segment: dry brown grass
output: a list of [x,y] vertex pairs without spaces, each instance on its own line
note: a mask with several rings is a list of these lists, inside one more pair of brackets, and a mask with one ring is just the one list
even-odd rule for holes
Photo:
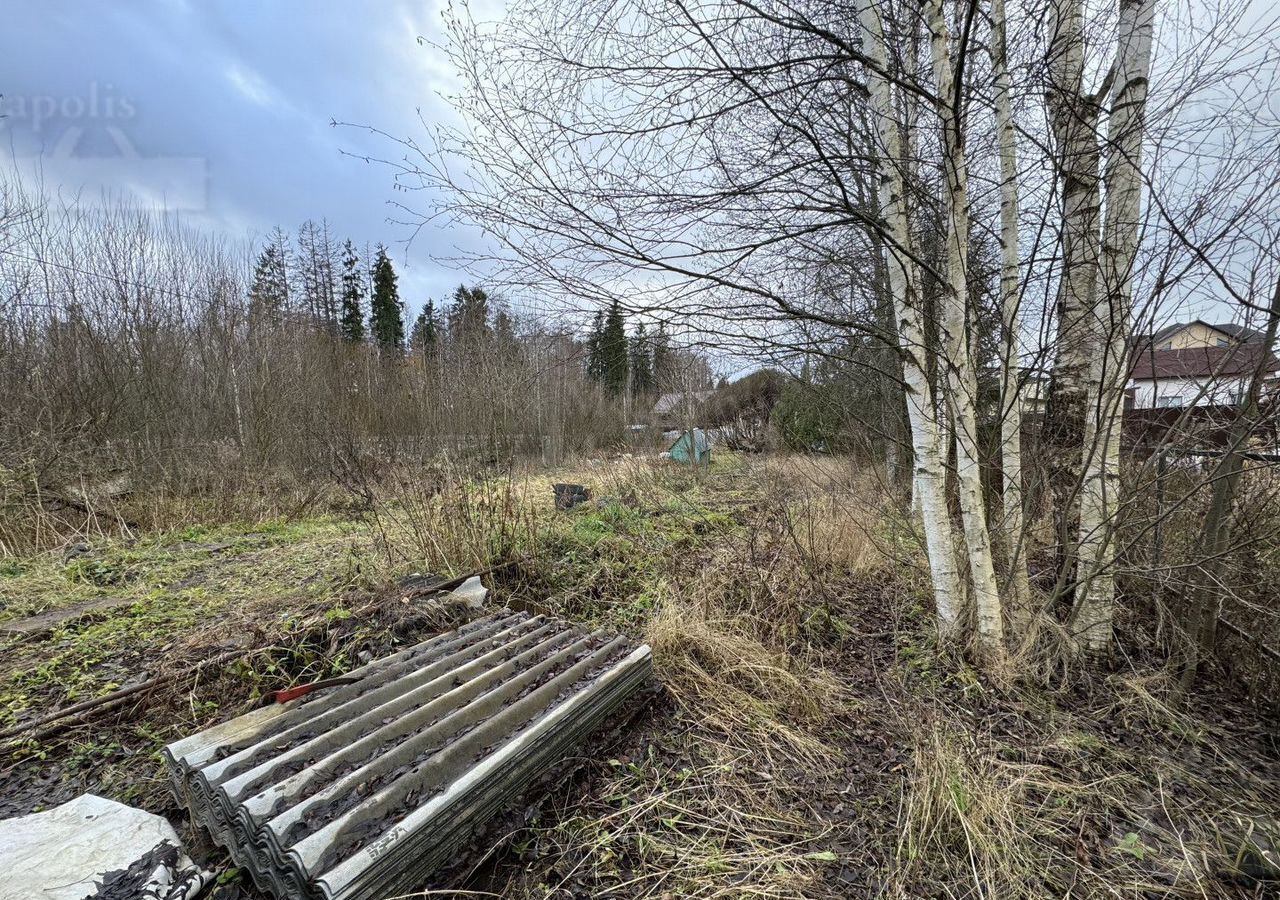
[[833,675],[804,661],[767,648],[755,633],[750,618],[731,618],[675,591],[670,591],[646,631],[646,639],[653,648],[660,679],[681,705],[700,716],[709,727],[725,735],[735,750],[746,745],[765,753],[780,745],[796,758],[814,766],[830,762],[834,748],[821,737],[823,726],[847,707],[846,691]]
[[[704,898],[739,897],[790,898],[837,897],[846,893],[832,878],[847,858],[832,848],[851,842],[848,819],[815,815],[810,802],[839,793],[845,754],[841,736],[857,706],[831,661],[831,613],[813,618],[831,603],[814,574],[821,570],[867,564],[862,550],[841,556],[835,545],[839,507],[790,476],[769,473],[763,460],[731,458],[698,472],[647,460],[625,459],[583,467],[553,479],[579,481],[626,506],[619,533],[579,555],[607,568],[616,540],[642,554],[660,554],[644,560],[652,603],[640,625],[671,705],[657,731],[634,735],[635,750],[601,767],[587,796],[569,799],[549,822],[516,842],[530,854],[539,887],[532,892],[523,874],[496,891],[506,896]],[[607,513],[560,514],[562,522],[609,522]],[[529,480],[535,499],[549,503],[551,484]],[[663,541],[679,541],[684,552],[662,553]],[[797,528],[809,514],[816,520],[807,534]],[[592,584],[614,583],[590,573]]]
[[814,492],[848,489],[855,486],[863,490],[874,477],[849,457],[819,454],[774,453],[758,458],[756,464],[766,478],[781,480],[797,489]]
[[429,463],[396,465],[361,483],[356,493],[367,503],[361,514],[375,537],[375,544],[393,569],[411,569],[451,576],[484,569],[496,563],[512,560],[533,544],[548,522],[548,509],[539,509],[528,492],[520,490],[520,474],[514,469],[500,470],[461,463],[444,456]]
[[502,896],[702,898],[752,897],[793,900],[823,895],[820,873],[833,854],[823,848],[830,831],[787,809],[776,788],[749,753],[713,765],[683,760],[691,744],[675,745],[651,745],[648,754],[611,760],[590,801],[562,810],[553,825],[535,830],[519,849],[536,846],[537,857],[553,860],[539,875],[537,888],[507,886]]
[[976,691],[907,694],[902,725],[911,738],[911,761],[901,795],[893,884],[895,896],[914,897],[928,884],[938,897],[1051,899],[1060,897],[1197,898],[1270,896],[1267,882],[1256,879],[1269,865],[1274,879],[1279,824],[1275,817],[1280,787],[1234,732],[1211,725],[1201,715],[1176,707],[1172,682],[1165,674],[1126,674],[1097,685],[1087,700],[1047,696],[1035,688],[998,696]]
[[1053,768],[1003,757],[997,743],[950,720],[917,721],[912,728],[911,771],[903,787],[898,826],[895,879],[899,896],[912,896],[916,886],[931,882],[937,884],[942,896],[1000,898],[1053,896],[1038,885],[1046,870],[1059,866],[1063,860],[1054,858],[1069,832],[1070,818],[1065,809],[1077,788],[1056,776]]
[[830,493],[823,495],[804,494],[786,504],[788,532],[796,542],[799,556],[813,566],[840,569],[847,573],[860,572],[879,562],[878,555],[867,530],[881,525],[881,511],[878,504],[864,502],[865,494],[854,495]]

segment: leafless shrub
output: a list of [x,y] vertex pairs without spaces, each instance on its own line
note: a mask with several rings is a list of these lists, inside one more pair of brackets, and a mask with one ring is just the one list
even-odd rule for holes
[[483,569],[496,561],[511,560],[536,540],[541,524],[536,512],[523,501],[511,471],[495,472],[488,468],[469,466],[444,458],[433,463],[394,466],[369,490],[374,502],[368,517],[374,529],[378,546],[392,566],[420,567],[429,572],[452,575]]
[[[364,484],[402,460],[419,465],[438,456],[501,467],[518,457],[558,462],[563,456],[621,443],[622,410],[584,377],[579,344],[572,332],[548,320],[508,316],[505,330],[477,340],[443,340],[437,352],[386,353],[337,335],[329,291],[314,284],[315,267],[304,269],[300,292],[322,293],[267,314],[249,301],[251,263],[245,249],[204,236],[162,216],[118,206],[97,210],[61,206],[7,181],[0,184],[0,400],[6,411],[0,423],[0,554],[58,546],[70,538],[130,527],[168,527],[207,516],[222,519],[286,515],[333,498],[325,483]],[[67,496],[65,487],[119,477],[132,483],[127,495],[89,505]],[[318,232],[311,226],[300,243],[313,251]]]

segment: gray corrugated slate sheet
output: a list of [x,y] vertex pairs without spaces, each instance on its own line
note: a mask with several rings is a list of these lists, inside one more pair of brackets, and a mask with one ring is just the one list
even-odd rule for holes
[[262,888],[284,898],[376,898],[420,889],[471,834],[576,746],[652,675],[651,650],[600,631],[589,632],[554,619],[503,610],[363,667],[356,683],[248,714],[167,746],[163,753],[177,796]]

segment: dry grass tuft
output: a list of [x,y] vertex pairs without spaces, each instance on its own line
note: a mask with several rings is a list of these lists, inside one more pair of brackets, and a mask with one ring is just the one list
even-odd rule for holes
[[391,566],[406,566],[440,574],[455,575],[484,568],[496,562],[512,558],[523,548],[533,543],[545,522],[545,514],[539,512],[519,489],[515,473],[459,464],[446,458],[427,464],[396,466],[362,487],[369,504],[365,516],[375,536],[375,542]]
[[902,896],[911,896],[915,886],[932,882],[946,890],[944,895],[986,898],[1048,897],[1043,878],[1063,861],[1054,858],[1070,824],[1064,810],[1076,788],[1056,777],[1050,767],[1009,760],[992,741],[958,727],[956,722],[934,721],[918,723],[913,735],[911,772],[904,786],[899,821],[895,876]]
[[847,699],[840,683],[828,673],[771,650],[751,633],[749,620],[706,615],[705,609],[681,603],[673,592],[667,596],[645,634],[654,651],[659,677],[684,708],[696,712],[711,729],[731,736],[734,744],[765,748],[777,744],[809,763],[828,762],[834,750],[819,736],[823,725],[846,709]]
[[[517,848],[551,862],[536,891],[521,894],[551,897],[607,897],[700,898],[751,897],[796,900],[818,896],[820,874],[833,855],[822,848],[831,829],[817,828],[802,815],[787,811],[767,777],[756,771],[750,754],[744,753],[715,764],[679,762],[673,746],[656,753],[651,744],[649,753],[634,759],[611,759],[609,773],[593,792],[599,800],[564,811],[552,826],[537,829]],[[679,747],[679,755],[697,751],[697,741]]]
[[1238,735],[1215,727],[1194,711],[1174,705],[1171,679],[1164,675],[1128,673],[1097,684],[1088,700],[1048,694],[1032,688],[969,705],[964,698],[931,693],[903,696],[903,729],[911,734],[911,761],[902,789],[893,887],[897,896],[918,896],[927,885],[935,896],[1048,900],[1064,896],[1146,898],[1262,897],[1280,874],[1280,823],[1271,811],[1280,806],[1280,785],[1263,777]]

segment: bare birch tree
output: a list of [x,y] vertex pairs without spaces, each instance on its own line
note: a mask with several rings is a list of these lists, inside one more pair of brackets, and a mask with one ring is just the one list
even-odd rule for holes
[[1074,556],[1082,469],[1080,449],[1084,443],[1091,337],[1090,317],[1096,303],[1100,244],[1101,199],[1097,134],[1098,99],[1085,90],[1085,24],[1082,0],[1048,0],[1050,41],[1047,63],[1047,90],[1056,165],[1062,198],[1061,261],[1056,310],[1057,327],[1046,433],[1048,490],[1052,493],[1056,529],[1059,590],[1075,573],[1070,561]]
[[[942,324],[947,372],[947,404],[953,421],[959,501],[977,623],[977,638],[981,653],[995,660],[1003,656],[1003,616],[996,580],[983,491],[976,411],[977,380],[973,367],[971,347],[972,321],[968,283],[970,205],[961,84],[956,72],[963,67],[952,64],[951,37],[942,0],[930,0],[926,4],[933,72],[938,96],[938,116],[941,122],[943,155],[946,282],[944,286]],[[963,62],[966,48],[961,46],[958,61]]]
[[1023,400],[1019,350],[1022,335],[1019,239],[1019,201],[1016,132],[1013,114],[1007,40],[1007,23],[1004,0],[990,0],[991,29],[989,49],[993,74],[993,91],[1000,164],[1000,234],[1001,272],[1000,276],[1001,346],[1000,444],[1003,485],[1002,502],[1009,608],[1013,619],[1024,619],[1029,611],[1030,589],[1025,547],[1024,491],[1022,465],[1022,410]]
[[1094,654],[1110,652],[1115,589],[1113,560],[1109,558],[1119,509],[1120,459],[1124,389],[1129,370],[1128,359],[1134,276],[1141,224],[1142,156],[1145,111],[1154,25],[1154,0],[1121,0],[1114,84],[1109,111],[1107,164],[1105,177],[1107,201],[1102,252],[1101,287],[1104,294],[1095,310],[1090,311],[1090,332],[1097,342],[1088,381],[1088,419],[1084,449],[1076,598],[1072,624],[1082,650]]
[[939,623],[945,632],[952,632],[958,623],[961,592],[955,556],[955,543],[945,495],[945,461],[933,394],[924,359],[927,352],[918,279],[910,249],[913,245],[908,223],[905,188],[896,161],[903,158],[898,126],[892,117],[893,106],[890,81],[885,77],[886,59],[883,24],[874,0],[859,0],[859,18],[863,45],[869,61],[867,78],[871,109],[877,124],[880,152],[877,158],[880,210],[886,220],[890,239],[887,249],[890,288],[894,301],[915,460],[914,489],[921,513]]

